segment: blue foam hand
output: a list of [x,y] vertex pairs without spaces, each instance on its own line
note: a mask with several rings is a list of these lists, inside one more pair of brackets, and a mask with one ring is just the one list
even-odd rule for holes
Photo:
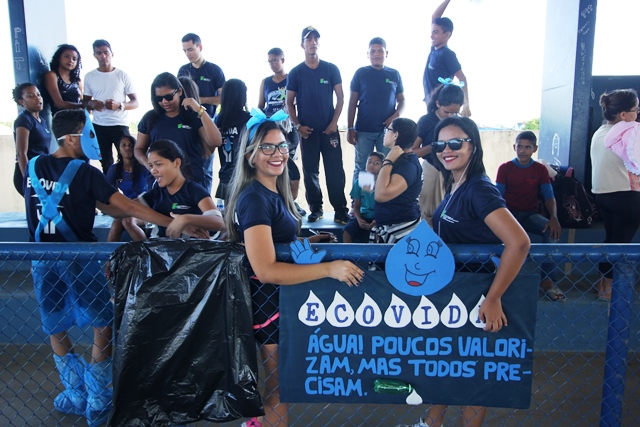
[[317,252],[313,251],[307,238],[304,238],[303,241],[297,240],[291,243],[290,246],[292,253],[292,258],[296,264],[315,264],[320,263],[326,254],[326,250],[321,250]]
[[500,258],[496,256],[491,256],[490,258],[494,265],[496,269],[499,267],[500,262]]

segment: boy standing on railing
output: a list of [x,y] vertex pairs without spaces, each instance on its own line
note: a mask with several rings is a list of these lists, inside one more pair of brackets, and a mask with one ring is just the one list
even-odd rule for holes
[[462,106],[461,115],[469,117],[471,113],[469,105],[468,86],[468,82],[455,53],[448,47],[448,43],[453,31],[453,24],[450,18],[442,17],[451,0],[444,0],[436,9],[432,14],[431,37],[431,48],[423,76],[424,101],[428,107],[430,98],[434,89],[440,85],[439,78],[445,79],[451,79],[455,76],[459,81],[464,93],[464,102]]
[[[49,335],[55,363],[65,390],[53,400],[57,411],[86,416],[89,426],[98,426],[106,421],[112,405],[111,376],[111,346],[113,314],[111,297],[99,261],[40,260],[32,262],[32,273],[43,329]],[[83,110],[62,110],[53,117],[52,129],[59,146],[53,154],[38,156],[30,160],[23,184],[30,241],[41,242],[96,242],[97,238],[92,232],[96,206],[112,216],[123,217],[132,216],[164,226],[170,226],[171,219],[127,198],[109,185],[101,171],[91,166],[85,161],[87,157],[96,160],[101,157],[92,124]],[[75,351],[66,330],[74,325],[84,327],[90,324],[94,331],[91,362],[87,364]]]

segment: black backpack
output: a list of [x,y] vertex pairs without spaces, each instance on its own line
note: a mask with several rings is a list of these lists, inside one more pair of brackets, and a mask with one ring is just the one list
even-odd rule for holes
[[597,219],[598,213],[594,200],[588,193],[581,182],[573,177],[573,168],[569,167],[565,173],[558,171],[558,175],[553,179],[552,184],[557,206],[557,215],[561,226],[565,228],[588,228],[595,219]]

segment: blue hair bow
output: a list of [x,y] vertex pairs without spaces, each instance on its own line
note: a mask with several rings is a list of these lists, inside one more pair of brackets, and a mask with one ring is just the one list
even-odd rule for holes
[[259,126],[261,124],[267,121],[277,122],[286,120],[289,116],[284,110],[280,110],[272,115],[271,117],[267,118],[263,111],[252,108],[251,113],[251,117],[247,123],[246,127],[250,132],[249,137],[249,141],[254,138],[255,133]]
[[442,83],[444,85],[453,85],[457,86],[461,88],[464,87],[464,82],[455,83],[451,78],[447,78],[445,79],[441,77],[438,77],[438,82]]

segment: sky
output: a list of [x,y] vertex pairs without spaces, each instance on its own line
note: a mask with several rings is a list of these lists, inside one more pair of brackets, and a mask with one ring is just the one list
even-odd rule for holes
[[[151,108],[150,85],[156,75],[165,71],[175,73],[187,61],[182,51],[181,37],[188,32],[200,34],[205,59],[220,66],[228,78],[239,78],[247,84],[249,108],[256,106],[260,81],[271,73],[266,61],[269,48],[280,47],[285,51],[285,68],[290,69],[305,59],[300,40],[302,29],[311,24],[321,32],[319,58],[337,64],[342,76],[346,104],[338,124],[346,125],[350,81],[357,68],[369,64],[366,54],[369,40],[378,36],[386,39],[389,55],[385,64],[400,71],[405,89],[406,107],[404,115],[416,121],[426,112],[423,101],[422,76],[430,47],[430,18],[441,0],[397,0],[393,2],[376,0],[326,0],[322,3],[280,0],[275,11],[271,2],[248,0],[243,2],[203,1],[194,4],[193,8],[164,0],[110,0],[107,8],[102,0],[65,0],[67,39],[58,41],[75,45],[83,57],[83,74],[98,66],[90,46],[95,39],[103,38],[110,42],[114,53],[113,64],[131,74],[141,106],[129,114],[130,121],[136,121]],[[539,117],[541,96],[546,7],[546,0],[452,0],[444,15],[454,20],[454,31],[448,45],[457,55],[467,78],[472,118],[482,126],[512,128],[517,123]],[[593,75],[640,75],[640,55],[626,53],[636,46],[640,2],[636,0],[601,0],[598,4]],[[11,122],[18,113],[10,95],[14,84],[7,7],[0,8],[0,55],[0,68],[0,122]]]

